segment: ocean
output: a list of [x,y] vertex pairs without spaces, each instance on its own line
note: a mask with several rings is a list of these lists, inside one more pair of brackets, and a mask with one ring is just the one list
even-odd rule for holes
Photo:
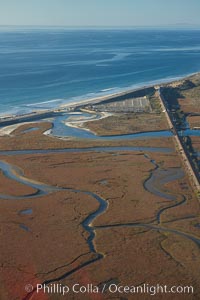
[[0,115],[15,114],[22,114],[37,110],[50,109],[67,103],[139,87],[157,82],[167,81],[200,71],[200,30],[191,30],[125,29],[121,30],[113,29],[95,29],[39,28],[28,28],[0,27]]

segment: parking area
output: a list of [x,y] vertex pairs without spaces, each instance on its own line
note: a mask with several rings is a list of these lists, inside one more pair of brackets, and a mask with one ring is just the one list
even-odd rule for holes
[[144,97],[134,98],[121,101],[109,102],[111,103],[93,105],[91,108],[96,111],[113,112],[151,112],[151,107],[149,99],[145,96]]

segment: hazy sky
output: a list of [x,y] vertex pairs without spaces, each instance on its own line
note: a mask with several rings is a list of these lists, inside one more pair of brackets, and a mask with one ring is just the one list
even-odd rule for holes
[[70,26],[131,26],[138,25],[136,26],[173,25],[179,23],[200,24],[200,0],[0,0],[0,25],[53,25]]

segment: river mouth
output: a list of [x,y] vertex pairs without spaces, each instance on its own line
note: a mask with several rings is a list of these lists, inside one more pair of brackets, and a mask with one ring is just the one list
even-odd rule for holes
[[[116,135],[104,136],[100,136],[96,135],[92,132],[83,128],[79,128],[71,126],[68,125],[70,124],[65,121],[69,118],[68,114],[63,116],[59,116],[55,118],[52,120],[53,126],[49,135],[53,136],[54,137],[66,137],[86,139],[95,140],[111,140],[109,141],[116,140],[128,140],[133,139],[150,138],[169,137],[173,135],[171,131],[167,130],[159,131],[145,132],[129,134]],[[96,120],[97,120],[101,117],[97,115]],[[90,118],[87,119],[90,120]]]
[[[52,123],[52,129],[46,131],[44,134],[56,138],[73,138],[89,140],[107,141],[124,140],[133,140],[157,138],[163,138],[172,137],[173,135],[172,131],[168,130],[151,131],[134,133],[130,134],[125,134],[111,135],[101,136],[97,135],[91,131],[83,127],[81,128],[73,124],[81,123],[82,122],[100,120],[102,117],[102,115],[98,113],[88,112],[83,112],[79,110],[73,113],[58,113],[54,116],[50,118],[46,117],[45,119],[34,117],[34,122],[41,122],[48,121]],[[187,135],[196,136],[200,136],[200,130],[192,130],[187,128],[179,132],[179,136],[189,136]],[[31,126],[20,133],[27,133],[39,130],[40,129],[36,126],[31,125]],[[15,121],[13,118],[13,121],[10,121],[10,125],[19,124],[20,126],[20,121]],[[33,121],[31,117],[29,121],[27,116],[26,125]],[[0,128],[3,126],[1,124]]]
[[[0,167],[2,183],[0,183],[2,260],[1,265],[3,272],[3,296],[12,299],[30,300],[37,298],[35,287],[37,283],[46,284],[56,283],[60,286],[75,281],[81,284],[92,282],[104,284],[104,280],[118,285],[131,283],[137,287],[141,284],[189,284],[194,284],[195,294],[182,297],[189,298],[197,297],[200,291],[198,275],[200,240],[200,224],[198,206],[184,173],[179,159],[179,155],[172,142],[174,133],[169,130],[164,130],[157,124],[150,133],[150,121],[146,122],[147,126],[129,127],[118,130],[110,128],[101,131],[89,126],[94,132],[84,129],[84,125],[77,128],[76,123],[100,119],[100,115],[80,112],[66,113],[59,113],[59,105],[63,103],[65,97],[71,101],[79,101],[73,97],[83,94],[93,97],[126,91],[134,80],[139,86],[151,80],[148,84],[154,85],[159,77],[166,77],[166,81],[172,81],[177,74],[198,67],[199,45],[200,41],[195,31],[153,30],[118,30],[105,30],[99,33],[94,31],[60,30],[59,34],[51,28],[35,34],[40,37],[37,42],[29,29],[22,28],[15,34],[8,32],[2,34],[2,107],[9,106],[9,101],[13,101],[13,114],[16,105],[20,104],[21,114],[32,111],[34,124],[30,125],[31,119],[24,115],[22,122],[26,121],[25,130],[16,130],[13,134],[9,132],[1,145],[1,149],[24,149],[17,151],[0,151]],[[109,298],[130,299],[132,295],[102,295],[86,294],[83,298]],[[199,136],[199,132],[185,130],[179,134]],[[25,293],[24,288],[27,283],[33,286],[33,292]],[[116,145],[125,145],[122,147],[92,147],[92,145]],[[43,110],[47,112],[45,118],[35,116]],[[141,131],[137,133],[112,135],[112,133]],[[151,145],[151,147],[126,147],[126,145]],[[179,186],[185,183],[190,192]],[[68,298],[83,297],[69,294]],[[119,84],[124,83],[124,88],[120,91]],[[62,149],[67,146],[80,148]],[[182,219],[191,216],[190,221]],[[139,143],[131,140],[144,140]],[[42,125],[35,122],[47,122]],[[53,125],[51,130],[43,132]],[[19,72],[13,72],[17,67]],[[187,197],[191,193],[191,199]]]
[[[164,153],[169,154],[174,152],[174,150],[170,148],[148,147],[90,147],[92,148],[60,149],[36,150],[2,151],[0,151],[1,155],[9,156],[47,154],[97,152],[111,152],[115,155],[119,155],[124,152],[138,152],[151,162],[154,168],[150,172],[150,177],[145,181],[144,186],[148,192],[166,200],[166,206],[158,211],[155,217],[154,223],[133,222],[116,224],[105,224],[101,226],[94,226],[96,219],[106,213],[109,209],[109,202],[97,193],[94,193],[88,190],[76,189],[68,187],[65,188],[56,186],[47,185],[41,182],[36,182],[31,179],[26,177],[20,169],[13,165],[2,161],[0,163],[0,168],[6,177],[36,189],[36,193],[33,195],[24,195],[21,197],[14,197],[10,195],[0,195],[0,198],[8,200],[27,200],[62,191],[71,191],[70,192],[91,197],[94,201],[98,203],[98,208],[87,216],[85,218],[80,224],[85,232],[87,233],[85,238],[89,251],[93,256],[93,258],[82,263],[78,266],[73,268],[59,277],[54,277],[42,283],[51,283],[68,277],[89,265],[105,258],[106,254],[102,254],[95,244],[98,231],[103,230],[108,230],[111,228],[143,228],[161,233],[172,233],[191,241],[200,246],[200,240],[197,238],[180,230],[174,230],[168,228],[162,224],[162,214],[168,209],[182,204],[186,201],[183,197],[179,202],[178,195],[165,189],[165,184],[175,181],[185,176],[181,168],[175,168],[161,169],[157,164],[156,160],[151,158],[151,153]],[[26,225],[26,218],[33,216],[33,209],[27,205],[27,208],[20,211],[18,213],[23,219],[19,226],[19,229],[23,230],[24,234],[28,235],[32,234],[32,228]],[[122,136],[115,136],[114,139],[129,139],[129,135],[124,135]],[[105,178],[100,184],[106,187],[108,182]],[[148,136],[145,132],[144,135],[136,134],[130,136],[134,136]],[[166,133],[160,132],[157,134],[157,137]],[[107,137],[108,141],[114,137]],[[150,133],[148,137],[152,137],[152,133]],[[100,137],[100,139],[104,139],[104,137]]]
[[[169,130],[153,131],[142,132],[130,134],[108,135],[104,136],[100,136],[85,128],[80,128],[73,124],[89,121],[93,121],[98,120],[102,118],[101,114],[86,112],[78,111],[73,113],[57,113],[55,117],[40,119],[35,116],[34,122],[40,122],[49,121],[53,124],[52,129],[46,131],[44,134],[56,138],[73,138],[89,140],[107,141],[124,140],[135,140],[144,139],[172,137],[173,133]],[[179,132],[179,136],[185,136],[189,135],[194,136],[200,136],[200,130],[192,130],[187,128]],[[27,133],[39,130],[37,126],[30,125],[30,128],[25,129],[22,133]],[[13,120],[10,125],[19,124],[21,122]],[[28,124],[33,121],[30,116],[30,120],[26,120],[25,123]],[[0,128],[3,126],[1,124]]]
[[[174,134],[170,130],[152,131],[148,132],[144,132],[129,134],[114,135],[106,136],[99,136],[92,132],[84,128],[77,127],[71,119],[73,115],[69,113],[60,113],[53,117],[49,118],[39,119],[41,118],[34,117],[34,122],[42,122],[47,121],[51,122],[53,126],[51,130],[47,130],[44,134],[57,138],[79,138],[87,140],[100,140],[104,141],[111,140],[109,141],[118,140],[124,140],[148,138],[170,137]],[[89,113],[78,111],[73,116],[79,116],[79,121],[76,122],[82,122],[94,120],[98,120],[103,117],[99,114]],[[23,122],[12,120],[9,125],[20,125],[20,123],[24,123],[28,124],[33,122],[31,116],[29,121],[27,116],[27,120]],[[37,131],[39,129],[36,125],[35,127],[31,124],[30,127],[21,132],[24,133],[28,133],[33,131]],[[0,128],[2,128],[6,125],[1,125]]]

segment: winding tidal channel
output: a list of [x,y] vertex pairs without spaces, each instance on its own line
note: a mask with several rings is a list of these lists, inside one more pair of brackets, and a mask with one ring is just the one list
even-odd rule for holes
[[[49,284],[58,281],[67,277],[81,269],[93,263],[98,260],[103,259],[104,255],[97,251],[94,241],[95,239],[95,232],[98,230],[104,230],[115,227],[125,227],[144,228],[157,231],[161,233],[164,232],[173,233],[190,240],[194,242],[200,247],[200,239],[186,233],[176,230],[170,229],[160,226],[161,220],[161,215],[168,209],[182,204],[185,200],[184,196],[182,196],[182,200],[178,202],[176,195],[168,192],[162,187],[167,183],[183,177],[185,173],[179,168],[172,168],[164,170],[159,167],[146,153],[145,158],[151,161],[151,162],[154,167],[149,178],[148,178],[144,184],[144,188],[151,193],[164,198],[169,201],[170,204],[166,207],[158,212],[156,220],[158,224],[152,223],[148,224],[140,223],[129,223],[97,226],[93,226],[95,219],[102,214],[105,213],[108,207],[108,202],[93,192],[69,188],[56,187],[37,182],[29,178],[27,178],[19,168],[1,160],[0,163],[0,168],[4,175],[8,178],[30,187],[36,189],[36,193],[22,196],[13,196],[0,194],[0,198],[10,200],[30,199],[58,191],[64,190],[76,193],[82,193],[91,196],[96,201],[98,201],[99,206],[97,210],[86,217],[82,224],[85,231],[88,232],[88,237],[86,241],[90,250],[95,256],[94,258],[80,265],[59,277],[60,278],[53,278],[47,281],[43,282],[43,284]],[[30,154],[36,154],[41,153],[41,151],[35,150],[29,150],[27,151],[12,151],[8,153],[8,155]],[[134,151],[139,149],[129,149],[121,147],[116,149],[117,152],[124,151]],[[35,288],[31,293],[26,296],[24,300],[30,299],[35,292]],[[29,209],[29,210],[20,212],[20,214],[31,214],[33,210]],[[45,153],[49,153],[57,151],[59,154],[59,149],[57,150],[45,150]],[[22,224],[20,228],[29,231],[29,228]],[[168,152],[172,150],[166,148],[162,152]],[[90,149],[90,151],[94,151],[97,149]],[[105,151],[106,150],[103,148],[99,150]],[[110,151],[113,151],[113,147],[111,147]],[[73,148],[69,150],[73,153]],[[3,151],[1,154],[7,155]],[[69,152],[68,148],[65,152]],[[148,148],[148,152],[152,151]],[[107,147],[106,151],[110,150]],[[162,151],[159,148],[158,151]]]
[[[161,225],[162,214],[167,210],[183,204],[186,200],[183,195],[177,195],[166,190],[165,185],[170,182],[183,178],[185,175],[181,168],[175,168],[163,169],[158,165],[156,161],[152,160],[149,154],[144,154],[145,158],[152,163],[152,168],[150,176],[144,183],[144,188],[149,192],[157,196],[164,198],[167,202],[166,206],[158,211],[156,215],[156,219],[151,223],[146,224],[142,223],[129,223],[94,226],[93,224],[96,218],[106,212],[108,208],[108,202],[98,195],[92,192],[83,190],[53,186],[36,181],[26,177],[21,169],[4,161],[0,161],[0,169],[5,177],[27,186],[35,189],[35,192],[31,194],[20,196],[16,196],[0,194],[0,198],[6,200],[14,200],[19,201],[22,199],[28,199],[35,198],[52,193],[60,191],[67,191],[85,194],[91,196],[99,205],[98,209],[87,216],[82,222],[82,226],[88,234],[86,241],[88,245],[90,252],[94,254],[94,258],[85,262],[57,278],[52,278],[42,283],[47,284],[55,282],[65,278],[96,261],[104,258],[103,254],[99,252],[94,243],[97,230],[106,230],[110,228],[125,227],[144,228],[157,231],[161,233],[166,232],[175,234],[192,241],[200,247],[200,239],[182,231],[166,228]],[[173,150],[169,148],[137,147],[93,147],[95,148],[75,149],[60,149],[38,150],[32,150],[0,151],[0,155],[6,156],[10,156],[30,154],[41,154],[79,152],[109,152],[120,153],[124,151],[142,151],[143,153],[158,152],[171,153]],[[60,119],[54,127],[53,135],[57,134],[61,127],[64,128]],[[66,136],[66,130],[71,130],[71,134],[79,132],[76,137],[82,134],[83,130],[77,129],[69,129],[68,126],[64,133]],[[19,214],[32,214],[32,208],[19,212]],[[30,299],[37,289],[34,289],[31,293],[27,294],[24,300]],[[27,231],[31,230],[21,223],[21,228]],[[161,136],[168,136],[172,134],[169,132],[163,132]],[[87,137],[91,138],[91,133],[84,131]],[[150,136],[159,136],[160,133],[151,133]],[[129,139],[130,135],[124,135],[123,138]],[[139,138],[141,135],[131,135],[133,137]],[[113,139],[113,137],[107,137],[107,139]],[[122,135],[116,138],[121,139]]]

